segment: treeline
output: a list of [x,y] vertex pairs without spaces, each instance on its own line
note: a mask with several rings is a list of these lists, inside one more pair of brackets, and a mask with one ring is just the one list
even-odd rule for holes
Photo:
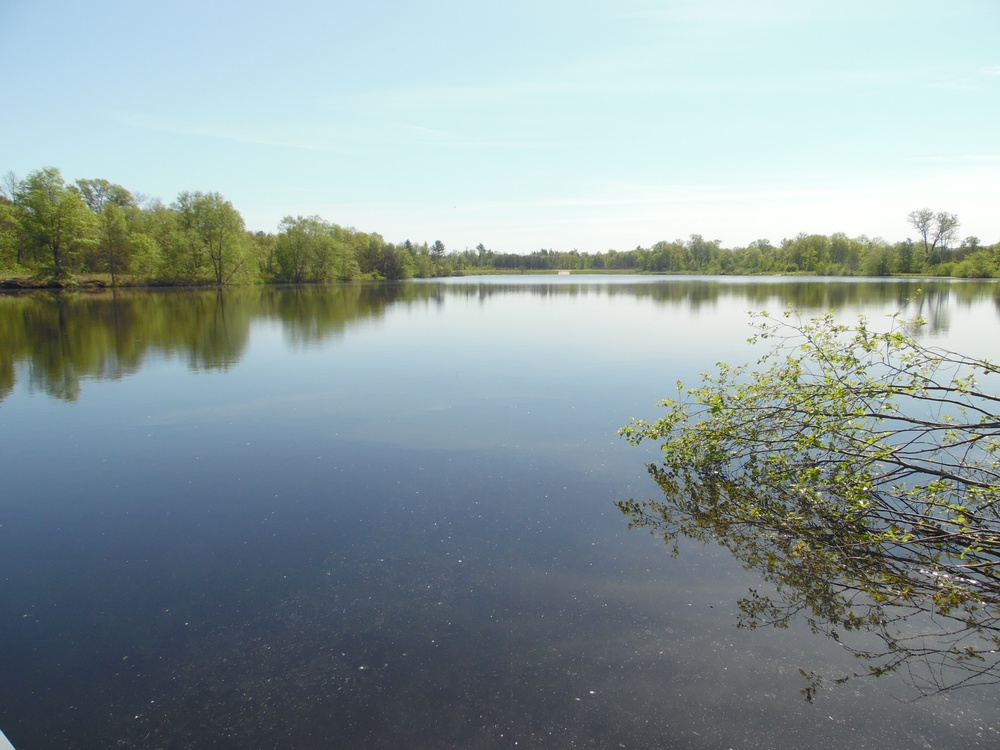
[[399,246],[384,240],[381,236],[330,223],[318,217],[285,217],[276,234],[248,231],[238,210],[219,193],[183,192],[169,205],[137,195],[104,179],[83,179],[68,185],[56,168],[45,168],[20,179],[8,172],[0,190],[0,272],[8,275],[25,274],[60,280],[78,273],[109,274],[112,282],[171,284],[209,283],[219,285],[265,282],[323,282],[364,278],[394,279],[452,274],[442,243],[416,245],[408,241]]
[[849,237],[839,232],[829,236],[803,233],[774,246],[767,240],[757,240],[745,247],[723,248],[718,241],[709,241],[696,234],[688,240],[661,241],[648,248],[591,254],[542,250],[526,255],[472,251],[458,254],[459,267],[485,267],[510,270],[607,270],[658,273],[720,275],[807,274],[830,276],[863,276],[922,275],[987,278],[1000,276],[1000,243],[984,247],[976,237],[967,237],[957,248],[909,240],[891,244],[879,238]]
[[488,271],[507,272],[571,270],[721,275],[808,274],[839,276],[881,276],[913,274],[983,278],[1000,276],[1000,243],[985,247],[973,236],[954,246],[958,225],[956,216],[922,209],[909,216],[919,238],[891,244],[876,238],[800,234],[777,245],[760,239],[744,247],[726,248],[699,235],[631,250],[589,253],[542,250],[526,254],[496,252],[483,246],[448,253],[443,243],[386,242],[382,236],[330,223],[319,217],[285,217],[275,233],[248,231],[238,210],[219,193],[181,192],[170,205],[135,194],[104,179],[82,179],[68,185],[56,168],[45,168],[20,179],[9,172],[0,184],[0,273],[62,280],[78,273],[109,274],[112,283],[180,284],[209,283],[218,285],[270,282],[300,283],[360,279],[393,279],[442,276]]

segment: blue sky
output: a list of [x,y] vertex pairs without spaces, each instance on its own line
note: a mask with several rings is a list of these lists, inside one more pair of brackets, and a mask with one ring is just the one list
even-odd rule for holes
[[235,204],[252,230],[276,231],[282,216],[316,214],[334,223],[380,233],[389,241],[443,241],[452,251],[481,243],[498,251],[630,249],[697,233],[731,247],[764,237],[775,243],[800,232],[879,236],[894,241],[913,235],[905,215],[923,206],[959,214],[962,234],[1000,242],[1000,2],[993,0],[707,0],[349,2],[109,1],[0,0],[0,48],[3,60],[0,173],[57,166],[68,181],[99,176],[169,204],[181,190],[218,191]]

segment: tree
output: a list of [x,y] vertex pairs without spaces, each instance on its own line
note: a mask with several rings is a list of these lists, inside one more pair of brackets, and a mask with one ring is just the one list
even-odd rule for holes
[[18,208],[15,203],[16,195],[20,181],[13,171],[7,171],[0,180],[0,269],[13,269],[20,265],[22,252],[21,231]]
[[136,201],[130,192],[122,186],[111,183],[104,179],[80,179],[76,184],[81,196],[88,207],[95,214],[100,214],[109,202],[123,208],[136,205]]
[[103,260],[111,277],[112,286],[116,284],[117,273],[126,267],[131,248],[130,234],[127,224],[125,210],[115,203],[109,202],[104,205],[98,218],[99,228],[99,246]]
[[0,269],[11,269],[19,265],[20,236],[21,232],[16,205],[4,195],[0,195]]
[[277,264],[276,276],[279,280],[295,283],[301,283],[307,279],[323,235],[322,221],[317,217],[305,218],[286,216],[279,225],[279,232],[275,246],[275,260]]
[[[661,442],[661,460],[647,468],[665,496],[662,500],[619,502],[633,526],[646,527],[674,545],[680,536],[720,543],[775,586],[777,600],[754,592],[740,602],[742,624],[786,626],[794,614],[804,613],[814,630],[826,632],[868,662],[866,675],[901,670],[922,693],[996,680],[1000,632],[1000,398],[996,383],[982,388],[978,379],[1000,375],[997,364],[921,345],[914,337],[914,328],[895,315],[891,329],[877,332],[863,318],[853,327],[836,322],[831,314],[806,322],[789,312],[782,318],[761,314],[752,342],[777,342],[757,363],[770,365],[759,371],[722,365],[697,387],[663,403],[667,414],[651,424],[639,419],[620,431],[633,445],[647,439]],[[863,639],[848,643],[857,630],[878,635],[879,649]],[[807,698],[819,682],[812,674]]]
[[934,213],[929,207],[911,212],[908,216],[908,221],[917,231],[920,235],[923,243],[925,255],[931,264],[940,263],[939,250],[945,247],[957,237],[959,228],[959,223],[957,215],[944,212]]
[[51,260],[51,271],[54,277],[61,278],[69,273],[76,254],[85,243],[93,224],[93,218],[78,190],[66,186],[58,169],[52,167],[32,172],[16,188],[14,201],[20,211],[20,223],[25,233],[29,254],[39,253]]
[[161,240],[164,250],[164,273],[169,277],[193,279],[205,274],[204,246],[199,236],[197,225],[198,219],[196,209],[197,203],[202,194],[183,190],[170,206],[172,221],[164,221],[162,214],[156,218],[161,230]]
[[289,216],[284,218],[279,227],[280,231],[275,246],[275,259],[278,267],[277,278],[295,283],[306,281],[328,281],[332,279],[348,279],[357,275],[358,267],[348,247],[336,239],[334,227],[317,216],[293,218]]
[[480,267],[486,267],[493,255],[493,251],[486,248],[483,243],[479,243],[476,247],[476,264]]
[[190,255],[189,273],[198,274],[206,261],[214,283],[222,287],[237,278],[243,278],[252,274],[251,255],[245,235],[242,217],[229,201],[225,200],[219,193],[184,192],[179,195],[174,207],[181,217],[181,228],[186,232]]
[[868,276],[889,276],[894,272],[896,264],[893,249],[883,241],[878,239],[869,242],[862,263],[862,272]]
[[138,209],[132,194],[122,186],[113,184],[103,179],[83,179],[77,181],[77,187],[83,200],[94,215],[97,229],[97,252],[100,262],[111,275],[112,285],[116,283],[116,274],[127,266],[132,247],[127,217]]
[[133,238],[132,271],[148,278],[179,279],[186,275],[183,270],[187,265],[188,253],[185,233],[180,230],[180,218],[177,212],[157,201],[151,201],[137,215],[135,221],[135,231]]
[[446,249],[444,244],[440,240],[436,240],[431,247],[431,254],[436,261],[440,261],[444,255]]
[[785,248],[789,262],[799,271],[824,272],[830,257],[830,240],[824,235],[809,235],[801,233],[787,243]]

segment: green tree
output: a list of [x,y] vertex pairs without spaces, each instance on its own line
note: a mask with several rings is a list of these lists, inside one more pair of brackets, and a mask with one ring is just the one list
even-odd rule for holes
[[135,205],[135,200],[131,193],[122,186],[111,183],[104,179],[80,179],[76,184],[81,196],[91,212],[97,215],[101,213],[106,205],[111,203],[123,208]]
[[246,278],[252,271],[251,260],[246,241],[243,219],[232,203],[224,199],[217,193],[211,193],[201,198],[196,207],[197,223],[198,232],[206,248],[215,283],[220,286],[230,283],[235,278]]
[[334,279],[344,280],[355,277],[359,272],[358,265],[346,244],[337,239],[335,228],[317,216],[307,217],[285,217],[279,227],[280,231],[275,244],[276,278],[295,283],[306,281],[328,281]]
[[999,270],[994,253],[986,249],[979,249],[971,253],[955,266],[952,272],[952,276],[963,278],[988,278],[997,276]]
[[403,248],[397,247],[391,243],[385,243],[380,250],[378,264],[378,271],[386,279],[394,280],[410,278],[415,275],[416,265],[412,256]]
[[0,195],[0,269],[12,270],[19,265],[19,252],[21,232],[17,209],[14,203],[5,196]]
[[786,244],[786,251],[789,262],[799,271],[825,273],[827,269],[827,265],[830,260],[830,239],[822,235],[809,235],[801,233]]
[[170,280],[179,280],[188,276],[184,270],[187,265],[187,248],[186,237],[180,230],[178,213],[158,201],[152,201],[140,210],[134,221],[132,272],[147,279]]
[[277,239],[275,235],[262,231],[258,231],[253,233],[251,240],[254,246],[254,253],[258,260],[258,266],[260,274],[262,278],[270,279],[275,278],[277,271],[276,251],[277,243]]
[[126,210],[114,203],[108,202],[103,208],[98,218],[99,230],[99,245],[103,261],[111,277],[112,286],[116,284],[118,273],[127,267],[132,248],[131,238],[126,219]]
[[938,263],[942,260],[940,251],[957,237],[959,228],[959,222],[957,215],[944,212],[934,213],[929,207],[911,212],[908,216],[908,221],[919,233],[923,244],[925,258],[933,265]]
[[721,272],[719,257],[721,248],[719,240],[707,241],[699,234],[691,234],[687,247],[693,262],[693,270],[699,273],[716,273]]
[[404,246],[404,250],[407,251],[411,258],[411,264],[413,268],[413,275],[419,278],[432,278],[435,274],[434,262],[429,253],[428,247],[424,244],[420,246],[414,246],[408,239]]
[[310,277],[310,268],[315,264],[324,233],[324,222],[318,217],[303,218],[286,216],[279,225],[279,233],[275,243],[276,278],[282,281],[297,283],[302,283]]
[[[878,675],[904,668],[919,690],[931,691],[995,680],[1000,637],[1000,389],[982,386],[982,379],[1000,376],[999,365],[922,345],[897,315],[890,330],[877,332],[863,319],[851,326],[836,322],[832,314],[806,322],[789,312],[783,317],[760,315],[753,341],[772,346],[757,363],[768,367],[759,370],[721,365],[698,386],[665,403],[666,415],[653,422],[635,421],[620,432],[634,444],[648,439],[661,443],[660,460],[648,467],[664,499],[618,503],[634,526],[646,527],[674,545],[680,536],[720,543],[775,586],[776,600],[753,591],[741,602],[742,624],[786,626],[794,614],[803,613],[814,629],[828,633],[868,662],[864,674]],[[878,635],[879,649],[864,640],[847,643],[854,630]]]
[[252,254],[245,234],[243,220],[238,211],[218,193],[196,193],[180,193],[176,206],[182,217],[182,226],[186,232],[192,261],[191,270],[196,273],[206,264],[213,281],[217,286],[223,286],[237,280],[249,280],[253,273]]
[[483,243],[479,243],[476,247],[476,262],[479,267],[486,267],[489,259],[492,255],[492,251],[488,250]]
[[81,196],[95,218],[96,239],[95,252],[95,267],[103,268],[111,275],[112,285],[116,284],[117,274],[128,267],[131,253],[133,249],[129,219],[138,210],[131,192],[119,185],[113,184],[103,179],[82,179],[76,183]]
[[868,276],[890,276],[896,269],[896,259],[892,248],[883,241],[877,239],[869,242],[862,258],[862,272]]
[[50,167],[33,172],[16,187],[15,202],[19,210],[20,222],[29,254],[34,257],[43,256],[50,262],[49,270],[55,278],[62,278],[72,271],[77,254],[86,244],[93,227],[93,218],[78,190],[74,188],[67,187],[58,169]]
[[197,228],[198,220],[196,212],[197,201],[202,194],[183,190],[169,207],[170,219],[166,220],[161,211],[157,217],[158,233],[163,249],[163,265],[160,273],[167,278],[193,280],[198,279],[207,274],[207,263],[203,244],[198,234]]

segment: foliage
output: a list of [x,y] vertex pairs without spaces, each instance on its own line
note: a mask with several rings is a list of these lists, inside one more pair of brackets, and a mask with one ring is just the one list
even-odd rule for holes
[[16,268],[19,264],[19,241],[21,233],[18,214],[15,204],[4,196],[0,196],[0,268]]
[[908,216],[908,220],[921,236],[925,255],[931,264],[941,263],[940,250],[954,240],[958,236],[959,222],[957,216],[943,211],[935,214],[929,207],[911,212]]
[[275,233],[246,231],[241,213],[219,193],[181,191],[170,205],[143,197],[105,179],[82,179],[68,186],[57,169],[50,167],[33,172],[21,181],[11,172],[0,178],[0,273],[31,273],[63,279],[77,272],[110,273],[112,283],[227,284],[272,281],[287,283],[322,282],[360,278],[379,279],[428,278],[476,272],[597,271],[719,275],[806,274],[837,276],[913,274],[950,275],[980,278],[1000,276],[1000,245],[981,245],[977,238],[967,238],[958,249],[951,246],[959,229],[956,215],[924,209],[910,213],[910,221],[922,236],[922,246],[910,240],[893,244],[863,236],[800,234],[775,244],[761,238],[744,247],[724,248],[719,241],[692,234],[688,240],[659,241],[648,247],[592,253],[543,249],[528,253],[496,252],[483,245],[450,252],[442,241],[389,243],[380,235],[330,223],[319,217],[285,217]]
[[20,258],[21,262],[38,261],[39,270],[58,279],[63,278],[74,271],[77,255],[85,245],[94,223],[93,218],[78,190],[67,186],[58,169],[47,168],[32,173],[14,188],[14,202],[19,211],[23,250]]
[[235,280],[245,280],[254,270],[249,256],[242,218],[230,202],[226,200],[218,193],[196,193],[182,193],[177,204],[184,216],[194,269],[200,270],[206,262],[212,279],[219,287],[228,284]]
[[994,680],[1000,639],[1000,397],[996,393],[999,365],[920,344],[914,337],[916,325],[893,315],[888,331],[877,331],[862,317],[855,326],[838,323],[832,314],[808,321],[789,311],[784,316],[756,315],[753,341],[769,347],[754,370],[720,364],[716,373],[704,375],[701,385],[663,403],[667,413],[652,423],[638,420],[620,431],[633,445],[647,439],[661,442],[661,459],[647,468],[665,496],[660,500],[619,502],[632,526],[645,527],[675,547],[680,536],[719,543],[776,587],[776,599],[753,592],[740,603],[743,626],[784,625],[803,612],[814,629],[831,635],[867,662],[866,675],[902,670],[923,693]]

